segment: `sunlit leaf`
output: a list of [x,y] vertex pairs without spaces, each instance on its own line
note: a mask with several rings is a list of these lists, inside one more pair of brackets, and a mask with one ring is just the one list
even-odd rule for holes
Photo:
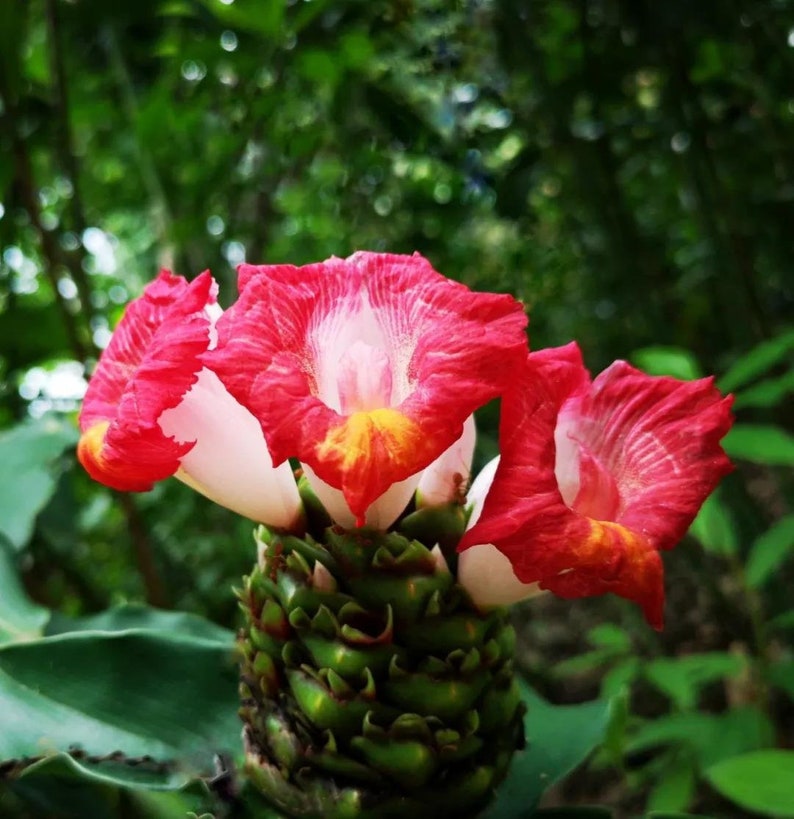
[[724,760],[708,769],[704,774],[712,786],[724,797],[748,810],[776,817],[794,817],[794,750],[767,749],[744,754]]
[[702,377],[702,370],[694,355],[686,349],[675,347],[654,346],[641,349],[634,352],[631,357],[632,362],[640,369],[651,375],[660,376],[665,375],[684,380],[692,380]]

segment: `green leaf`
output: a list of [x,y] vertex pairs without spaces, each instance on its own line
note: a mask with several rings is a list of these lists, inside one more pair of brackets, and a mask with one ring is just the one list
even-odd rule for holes
[[39,636],[50,615],[48,610],[30,601],[26,595],[17,575],[14,558],[0,541],[0,644],[7,642],[32,639]]
[[691,802],[694,795],[696,783],[694,761],[688,754],[677,754],[664,768],[661,774],[661,778],[655,784],[648,797],[647,807],[649,811],[676,811],[685,809]]
[[[124,786],[169,789],[180,787],[197,776],[211,774],[213,753],[235,749],[239,743],[239,723],[237,715],[237,675],[232,659],[232,636],[229,632],[222,641],[175,633],[170,634],[138,630],[117,632],[78,632],[0,646],[0,760],[23,760],[67,751],[78,756],[76,767],[95,762],[94,775]],[[136,764],[98,759],[118,752],[128,761],[149,757],[157,764]]]
[[24,768],[10,783],[15,794],[40,809],[60,815],[66,805],[73,815],[84,819],[118,819],[120,812],[118,786],[129,780],[132,787],[141,789],[133,800],[140,811],[133,815],[155,819],[166,816],[183,816],[190,810],[199,809],[207,794],[207,787],[200,782],[178,792],[141,790],[159,784],[157,777],[150,777],[146,764],[131,765],[120,761],[97,763],[76,760],[68,754],[60,753],[43,759]]
[[733,458],[738,458],[761,464],[772,466],[783,465],[787,466],[794,465],[794,436],[779,427],[767,425],[737,424],[733,428],[723,440],[722,444],[727,454]]
[[649,374],[658,376],[665,375],[685,380],[692,380],[702,377],[702,372],[700,366],[692,353],[682,348],[669,346],[652,346],[635,351],[631,357],[632,362],[640,369]]
[[588,631],[587,638],[590,643],[600,648],[610,648],[621,653],[627,653],[631,651],[631,639],[625,630],[613,624],[607,623],[596,626]]
[[719,388],[724,392],[731,392],[748,383],[764,373],[779,362],[784,359],[790,350],[794,350],[794,329],[760,344],[737,360],[734,364],[718,381]]
[[46,636],[77,631],[97,631],[114,632],[138,629],[157,631],[220,642],[229,641],[230,636],[227,630],[202,617],[190,613],[165,611],[148,607],[140,604],[125,604],[96,614],[79,618],[69,618],[54,612],[45,630]]
[[794,817],[794,750],[767,749],[744,754],[724,760],[705,771],[706,778],[721,795],[746,809],[777,817]]
[[547,819],[610,819],[613,815],[612,811],[605,807],[593,806],[583,806],[581,807],[559,807],[542,809],[532,813],[532,818]]
[[768,622],[770,628],[785,630],[794,629],[794,609],[791,609],[776,616]]
[[700,542],[706,551],[724,556],[735,555],[739,550],[739,543],[733,518],[730,510],[722,499],[720,488],[707,498],[689,529],[689,533]]
[[631,685],[641,674],[642,663],[638,657],[630,656],[618,662],[603,675],[601,682],[601,697],[608,699],[618,695],[621,690],[628,689]]
[[4,487],[0,495],[0,533],[17,549],[22,548],[31,536],[36,517],[46,504],[55,490],[58,474],[54,464],[66,448],[75,444],[77,440],[77,432],[72,426],[52,418],[48,418],[37,422],[24,422],[0,434],[0,486]]
[[750,407],[759,408],[768,408],[776,406],[785,398],[787,394],[794,391],[794,369],[779,377],[766,379],[736,394],[734,404],[736,410]]
[[769,666],[766,675],[768,681],[782,690],[794,701],[794,660],[783,660]]
[[581,763],[604,738],[610,719],[611,706],[609,702],[599,700],[578,705],[556,706],[545,701],[527,686],[522,685],[523,697],[528,709],[525,721],[527,748],[515,755],[508,776],[498,790],[495,801],[483,815],[483,819],[520,819],[531,816],[545,790],[561,779]]
[[693,654],[675,658],[660,658],[647,663],[644,668],[644,674],[647,680],[663,693],[667,695],[680,710],[691,710],[696,706],[699,693],[703,686],[726,677],[738,676],[745,667],[745,663],[741,656],[720,652]]
[[596,669],[602,669],[615,659],[622,655],[611,648],[601,648],[580,654],[557,663],[552,670],[553,675],[557,677],[563,677],[590,672]]
[[757,588],[762,586],[784,561],[790,557],[794,548],[794,514],[782,518],[755,540],[749,553],[746,566],[746,579],[749,586]]
[[710,817],[704,817],[703,815],[672,811],[664,811],[654,810],[646,813],[646,819],[710,819]]
[[671,745],[678,745],[691,749],[695,756],[700,769],[707,768],[723,759],[768,746],[774,741],[774,728],[767,716],[755,707],[736,708],[721,715],[715,715],[695,712],[671,714],[648,722],[641,726],[627,744],[625,753],[632,755],[643,753],[651,749]]

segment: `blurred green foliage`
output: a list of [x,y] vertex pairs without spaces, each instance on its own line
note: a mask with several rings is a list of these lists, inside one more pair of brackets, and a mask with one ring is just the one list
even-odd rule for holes
[[[648,633],[630,608],[605,600],[565,603],[538,601],[518,614],[527,669],[547,696],[561,702],[598,689],[618,698],[604,749],[561,793],[569,802],[607,802],[623,817],[651,810],[794,816],[791,751],[794,741],[794,612],[790,592],[794,578],[794,365],[792,224],[794,219],[794,4],[789,0],[708,0],[701,2],[634,0],[146,0],[117,4],[91,0],[0,0],[0,641],[0,663],[35,655],[35,639],[70,641],[54,632],[79,631],[80,618],[132,600],[192,612],[230,629],[236,623],[232,586],[254,557],[249,524],[171,481],[140,497],[120,497],[92,483],[73,463],[73,418],[90,368],[126,302],[164,265],[190,277],[209,266],[222,284],[222,303],[234,297],[234,266],[241,261],[303,263],[363,248],[425,253],[439,270],[474,287],[515,293],[528,304],[535,348],[579,339],[594,370],[625,356],[649,371],[689,378],[714,372],[722,389],[735,392],[738,423],[725,444],[739,467],[703,509],[686,544],[669,556],[668,630],[662,638]],[[31,770],[0,794],[0,813],[24,817],[80,815],[73,764],[100,764],[55,756],[52,770]],[[159,816],[202,810],[208,795],[119,791],[100,783],[87,802],[104,816]],[[190,629],[146,615],[132,625],[149,651],[168,632],[186,652],[199,639]],[[483,412],[481,459],[495,450],[494,415]]]

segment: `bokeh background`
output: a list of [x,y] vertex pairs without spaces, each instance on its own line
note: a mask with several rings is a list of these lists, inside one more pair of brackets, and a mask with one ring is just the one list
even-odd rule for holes
[[[653,634],[631,607],[613,599],[572,602],[540,599],[518,610],[522,667],[543,694],[558,703],[618,695],[607,746],[546,803],[602,803],[629,817],[653,808],[748,816],[711,781],[708,771],[723,758],[794,745],[793,583],[794,521],[794,367],[794,4],[788,0],[369,0],[135,0],[0,0],[0,536],[6,585],[20,578],[30,599],[64,616],[84,616],[125,600],[195,612],[230,627],[236,622],[231,586],[253,560],[250,525],[171,481],[142,496],[120,496],[91,483],[73,463],[74,416],[89,372],[125,305],[162,266],[191,277],[209,267],[220,281],[222,304],[235,297],[234,268],[241,261],[304,263],[363,249],[424,253],[441,272],[477,288],[514,293],[527,304],[533,348],[579,340],[593,372],[622,357],[651,371],[686,377],[715,373],[723,389],[736,391],[738,424],[729,446],[738,466],[699,518],[690,537],[668,558],[668,630]],[[479,464],[496,452],[496,407],[480,414]],[[6,795],[9,815],[34,816],[16,796]]]

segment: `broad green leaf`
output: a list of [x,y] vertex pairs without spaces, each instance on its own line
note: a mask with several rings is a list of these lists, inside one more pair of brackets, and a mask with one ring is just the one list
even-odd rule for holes
[[648,811],[677,811],[685,809],[691,802],[695,792],[696,782],[694,761],[689,754],[682,754],[678,753],[663,769],[659,779],[654,785],[648,797],[647,807]]
[[718,381],[719,388],[724,392],[731,392],[743,386],[769,370],[773,366],[785,358],[789,351],[794,350],[794,329],[760,344],[738,359],[733,365]]
[[734,409],[741,409],[750,407],[759,408],[768,408],[776,406],[785,398],[787,394],[794,391],[794,368],[778,378],[769,378],[749,387],[735,395]]
[[700,738],[712,732],[715,718],[713,715],[696,712],[689,714],[673,713],[646,722],[637,729],[627,744],[625,750],[627,755],[641,754],[650,749],[663,747],[669,745],[681,744],[690,745]]
[[101,773],[118,784],[166,789],[180,787],[196,775],[211,773],[213,753],[236,749],[239,742],[236,682],[231,633],[224,639],[208,639],[187,635],[138,630],[117,632],[86,631],[48,637],[32,642],[0,646],[0,760],[18,760],[69,751],[89,760],[118,752],[128,759],[148,757],[163,766],[158,770],[103,764]]
[[495,802],[483,813],[483,819],[520,819],[531,816],[544,791],[579,765],[604,738],[609,723],[611,707],[609,702],[599,700],[579,705],[556,706],[545,701],[524,684],[523,697],[528,709],[525,721],[527,748],[515,755],[507,777],[498,790]]
[[702,372],[700,366],[692,353],[684,348],[661,346],[643,348],[634,352],[631,357],[632,362],[640,369],[651,375],[660,376],[665,375],[684,380],[692,380],[702,377]]
[[735,708],[721,715],[708,714],[696,712],[672,714],[647,722],[639,728],[626,746],[626,754],[633,755],[644,753],[650,749],[673,745],[679,745],[692,751],[700,769],[707,768],[723,759],[768,746],[774,741],[774,727],[767,716],[756,707]]
[[78,817],[82,819],[117,819],[119,812],[119,794],[106,779],[93,779],[87,769],[82,768],[65,754],[57,754],[34,763],[17,775],[12,775],[8,782],[10,789],[42,816],[61,816]]
[[794,515],[789,515],[777,521],[774,525],[755,540],[749,553],[746,566],[746,578],[749,585],[756,588],[762,586],[779,567],[785,561],[794,553]]
[[11,641],[34,639],[40,635],[50,615],[48,610],[30,601],[26,595],[17,575],[14,558],[0,541],[0,644]]
[[773,466],[781,465],[788,466],[794,465],[794,436],[781,428],[769,425],[736,424],[723,440],[723,447],[730,457],[744,459],[756,463]]
[[767,749],[740,755],[724,760],[708,769],[705,775],[710,784],[724,797],[746,809],[775,817],[794,817],[794,750]]
[[22,548],[31,536],[35,519],[55,490],[58,475],[54,464],[67,447],[76,444],[78,432],[70,425],[48,417],[38,422],[25,422],[0,434],[0,528],[0,533],[16,548]]
[[99,763],[78,760],[67,754],[59,753],[29,765],[10,781],[10,786],[17,795],[38,808],[60,815],[65,806],[79,819],[118,819],[121,810],[118,787],[126,784],[138,790],[137,794],[128,796],[139,810],[133,815],[155,819],[167,816],[184,816],[188,811],[199,809],[206,800],[207,790],[205,785],[199,782],[179,791],[142,790],[160,785],[162,776],[155,773],[153,764],[140,763],[136,765],[110,760]]
[[655,687],[670,698],[676,706],[682,710],[692,710],[696,705],[700,689],[705,685],[725,677],[737,676],[745,668],[745,662],[742,657],[732,654],[720,652],[711,653],[693,654],[675,658],[661,658],[648,662],[644,668],[644,675]]
[[689,529],[689,534],[699,541],[707,552],[726,556],[738,554],[739,544],[735,526],[730,510],[724,502],[719,488],[707,498]]
[[79,618],[69,618],[54,612],[45,630],[46,636],[77,631],[96,631],[115,632],[136,629],[165,632],[171,634],[177,633],[182,636],[223,642],[229,640],[229,632],[221,627],[204,618],[185,612],[172,612],[152,608],[139,604],[126,604],[100,613]]

